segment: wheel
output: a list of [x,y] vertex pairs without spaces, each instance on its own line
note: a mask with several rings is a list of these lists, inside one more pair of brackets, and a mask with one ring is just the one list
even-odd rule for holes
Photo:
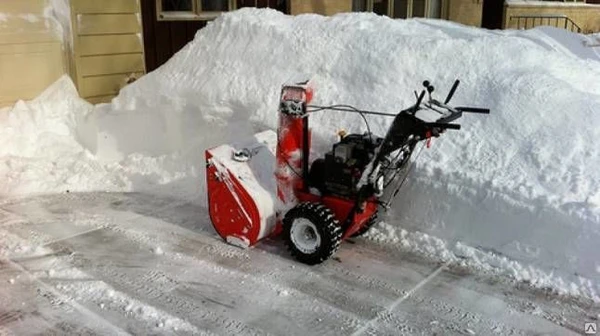
[[337,220],[329,208],[319,203],[305,202],[300,204],[288,211],[283,220],[283,237],[290,253],[299,261],[306,264],[311,265],[319,264],[331,257],[338,249],[341,241],[342,231]]
[[378,218],[378,214],[376,211],[367,221],[364,226],[352,235],[349,237],[354,238],[359,237],[363,235],[369,231],[369,229],[379,222]]

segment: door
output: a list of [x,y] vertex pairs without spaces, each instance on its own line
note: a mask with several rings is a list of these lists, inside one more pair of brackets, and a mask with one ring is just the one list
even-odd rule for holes
[[482,23],[480,27],[490,29],[501,29],[502,25],[504,6],[504,0],[485,0],[483,2]]

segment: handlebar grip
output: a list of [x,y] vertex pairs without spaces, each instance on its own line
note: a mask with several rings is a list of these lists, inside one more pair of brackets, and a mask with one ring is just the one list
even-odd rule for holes
[[474,113],[490,114],[490,109],[484,108],[466,107],[457,107],[454,109],[461,111],[461,112]]
[[457,124],[443,123],[425,123],[425,126],[434,128],[447,129],[461,130],[461,125]]

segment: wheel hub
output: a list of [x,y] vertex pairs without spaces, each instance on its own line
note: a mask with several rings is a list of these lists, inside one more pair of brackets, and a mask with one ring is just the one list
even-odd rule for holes
[[290,237],[292,242],[297,249],[301,252],[305,254],[310,254],[315,252],[319,247],[321,243],[321,238],[319,234],[315,225],[309,220],[305,218],[298,218],[293,221],[290,232]]

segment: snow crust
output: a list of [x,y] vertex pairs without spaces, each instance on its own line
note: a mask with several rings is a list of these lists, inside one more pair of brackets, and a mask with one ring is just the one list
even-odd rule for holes
[[[316,15],[287,16],[272,10],[244,9],[221,16],[196,34],[196,38],[162,67],[124,88],[113,103],[94,107],[82,101],[67,78],[62,79],[35,100],[0,111],[0,137],[5,145],[0,148],[0,191],[3,195],[92,190],[133,190],[167,194],[205,205],[204,149],[250,137],[256,132],[277,127],[277,100],[281,84],[308,73],[315,88],[314,105],[343,103],[366,109],[395,112],[414,103],[413,91],[425,79],[431,80],[441,98],[457,77],[463,81],[452,103],[492,108],[490,116],[468,115],[461,119],[462,131],[446,133],[417,159],[412,175],[383,224],[373,231],[370,238],[446,261],[462,261],[476,269],[490,270],[539,286],[600,301],[600,259],[600,150],[596,144],[600,131],[600,57],[583,43],[593,38],[544,27],[526,31],[488,31],[437,20],[394,20],[368,13],[341,14],[329,18]],[[359,116],[324,111],[311,117],[315,152],[324,152],[335,140],[338,128],[360,133],[366,128]],[[391,121],[383,117],[369,117],[371,130],[382,135]]]

